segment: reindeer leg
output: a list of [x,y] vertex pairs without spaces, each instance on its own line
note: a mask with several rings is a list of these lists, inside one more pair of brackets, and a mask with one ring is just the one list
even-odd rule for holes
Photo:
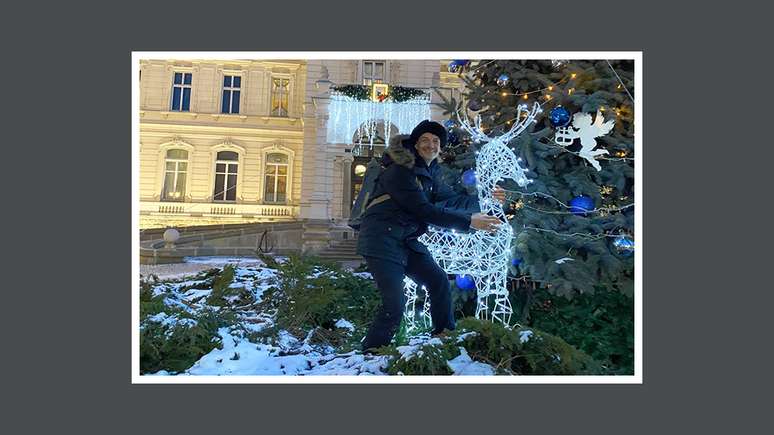
[[417,296],[416,293],[417,285],[414,281],[407,277],[404,277],[404,293],[406,297],[406,303],[404,311],[404,318],[406,322],[407,333],[411,334],[417,328],[415,316],[415,304]]

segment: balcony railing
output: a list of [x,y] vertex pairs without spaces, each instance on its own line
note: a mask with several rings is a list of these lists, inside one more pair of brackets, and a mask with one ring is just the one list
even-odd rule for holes
[[176,203],[153,201],[140,201],[140,215],[166,215],[189,216],[218,217],[232,217],[255,218],[261,217],[278,218],[293,218],[298,216],[299,207],[291,205],[256,204],[242,204],[238,203],[232,204],[206,203]]

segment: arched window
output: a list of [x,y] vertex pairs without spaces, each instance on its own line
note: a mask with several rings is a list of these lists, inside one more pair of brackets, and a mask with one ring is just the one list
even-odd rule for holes
[[165,174],[161,197],[163,201],[184,201],[185,195],[188,158],[188,151],[177,149],[170,149],[166,151],[165,162]]
[[265,172],[264,170],[265,178],[264,201],[268,203],[287,203],[288,171],[288,156],[281,153],[270,153],[266,155]]
[[215,170],[215,183],[213,197],[213,201],[235,201],[237,192],[238,161],[239,157],[238,153],[233,151],[221,151],[217,152]]

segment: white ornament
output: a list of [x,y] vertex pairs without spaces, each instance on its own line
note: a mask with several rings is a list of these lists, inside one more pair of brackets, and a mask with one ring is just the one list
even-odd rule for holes
[[594,149],[597,145],[596,138],[609,133],[613,128],[615,121],[613,118],[605,123],[601,110],[598,109],[594,122],[592,123],[590,114],[580,112],[573,115],[573,120],[572,127],[565,127],[557,129],[554,142],[561,146],[566,146],[572,143],[576,138],[580,138],[582,148],[578,153],[579,156],[587,160],[597,171],[601,171],[601,167],[597,159],[598,155],[608,154],[608,151],[604,149]]
[[397,127],[398,133],[408,133],[420,122],[431,118],[430,103],[429,95],[402,102],[385,101],[381,102],[369,100],[360,101],[336,92],[331,94],[327,127],[327,142],[334,143],[355,144],[354,138],[366,137],[371,146],[376,135],[378,123],[383,122],[385,143],[389,143],[391,126]]
[[[525,176],[528,169],[521,167],[521,161],[508,146],[509,142],[527,128],[541,111],[539,104],[535,103],[530,111],[525,104],[518,107],[517,119],[522,119],[505,134],[491,138],[482,132],[480,117],[476,117],[475,126],[471,127],[468,120],[460,120],[461,127],[467,131],[475,141],[486,143],[477,154],[476,163],[477,189],[481,213],[496,216],[504,222],[495,233],[473,230],[467,234],[432,227],[418,240],[427,246],[432,256],[448,274],[464,274],[472,277],[477,291],[477,305],[475,316],[509,325],[512,312],[506,285],[513,229],[507,222],[501,203],[492,196],[496,183],[505,178],[513,179],[521,187],[533,182]],[[425,297],[425,304],[417,319],[415,308],[417,286],[411,279],[405,278],[405,292],[407,300],[404,316],[410,334],[421,324],[430,325],[429,298]],[[527,117],[520,118],[523,111]]]

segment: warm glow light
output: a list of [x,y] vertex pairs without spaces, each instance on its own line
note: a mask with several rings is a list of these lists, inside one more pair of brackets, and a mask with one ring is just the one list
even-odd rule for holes
[[572,79],[576,78],[577,74],[576,73],[572,73],[571,76]]

